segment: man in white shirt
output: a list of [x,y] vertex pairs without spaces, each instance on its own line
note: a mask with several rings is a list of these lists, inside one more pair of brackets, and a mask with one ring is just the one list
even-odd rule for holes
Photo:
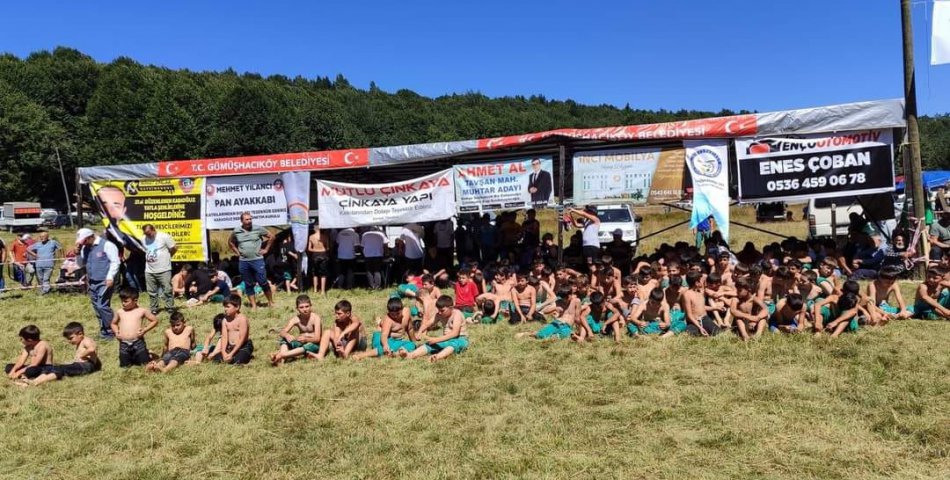
[[178,250],[177,244],[167,233],[159,231],[151,224],[147,224],[142,227],[144,236],[142,244],[145,249],[145,282],[147,291],[150,297],[150,308],[153,315],[158,313],[160,300],[164,300],[166,310],[174,309],[174,302],[171,281],[171,259]]
[[86,276],[89,294],[94,311],[100,323],[100,337],[105,340],[114,340],[114,333],[111,328],[114,313],[111,307],[111,299],[113,291],[115,277],[119,270],[120,261],[116,245],[106,240],[87,228],[78,229],[76,243],[79,250],[79,260],[86,269]]
[[406,269],[416,274],[421,274],[423,265],[423,261],[425,252],[424,247],[424,243],[420,236],[421,227],[416,224],[409,224],[404,227],[400,233],[400,238],[403,242],[405,247],[404,255],[406,260]]
[[353,286],[353,271],[355,255],[355,251],[360,242],[360,237],[353,228],[347,228],[340,231],[337,235],[336,241],[337,251],[337,271],[338,275],[335,284],[338,285],[343,284],[345,289],[351,289]]
[[386,235],[377,227],[369,227],[363,234],[360,242],[362,246],[368,281],[370,288],[375,290],[383,287],[382,269],[385,246],[388,242]]

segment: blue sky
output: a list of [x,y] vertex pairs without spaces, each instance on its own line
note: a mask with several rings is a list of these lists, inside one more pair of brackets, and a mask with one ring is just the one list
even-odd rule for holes
[[[407,88],[428,96],[476,90],[490,96],[542,94],[549,98],[650,109],[743,109],[769,111],[903,96],[899,0],[746,0],[510,1],[484,0],[479,2],[363,0],[359,2],[271,1],[56,2],[35,0],[4,4],[4,26],[0,31],[0,50],[20,56],[59,45],[76,48],[105,63],[123,54],[143,63],[196,70],[234,70],[308,77],[345,75],[356,87],[367,88],[371,80],[387,92]],[[917,1],[913,8],[919,110],[925,114],[950,113],[950,65],[929,67],[930,2]]]

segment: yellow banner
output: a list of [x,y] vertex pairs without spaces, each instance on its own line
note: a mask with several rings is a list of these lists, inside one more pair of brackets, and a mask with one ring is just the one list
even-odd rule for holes
[[662,149],[653,175],[647,202],[653,204],[665,202],[673,202],[681,200],[684,196],[685,151],[681,148],[675,149]]
[[149,224],[171,236],[179,247],[173,261],[204,261],[208,259],[205,232],[202,223],[205,205],[203,199],[205,178],[178,178],[166,179],[91,182],[93,196],[102,214],[104,226],[128,248],[142,248],[143,226]]

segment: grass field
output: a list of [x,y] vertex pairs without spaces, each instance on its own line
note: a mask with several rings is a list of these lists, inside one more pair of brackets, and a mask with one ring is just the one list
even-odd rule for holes
[[[604,339],[588,345],[513,339],[515,333],[539,327],[477,326],[471,329],[472,349],[441,364],[395,360],[296,362],[275,370],[264,359],[277,343],[270,329],[279,329],[292,311],[292,296],[281,294],[274,309],[249,312],[257,358],[246,368],[207,365],[183,368],[163,377],[137,369],[119,371],[116,343],[102,344],[103,372],[27,390],[7,384],[0,388],[0,478],[270,478],[738,478],[947,479],[950,469],[950,322],[906,321],[836,339],[770,335],[746,344],[727,334],[716,338],[629,339],[618,345]],[[8,294],[1,298],[0,355],[12,360],[20,348],[15,332],[23,325],[35,322],[54,346],[58,360],[68,359],[70,348],[58,333],[67,321],[80,320],[95,333],[91,308],[83,296]],[[346,294],[367,324],[383,310],[384,296],[361,291]],[[186,311],[187,319],[203,336],[217,308],[206,306]],[[337,290],[314,304],[327,325],[333,303],[342,297]],[[765,240],[768,235],[733,227],[734,243]],[[803,222],[768,225],[770,230],[803,236]],[[654,238],[654,244],[690,238],[685,227]],[[644,232],[676,217],[647,215]],[[146,337],[152,351],[161,349],[158,330]],[[737,219],[749,214],[737,208]]]

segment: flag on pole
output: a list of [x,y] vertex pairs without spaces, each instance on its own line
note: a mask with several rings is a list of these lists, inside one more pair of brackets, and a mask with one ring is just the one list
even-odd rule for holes
[[728,189],[729,182],[728,167],[728,140],[700,140],[683,142],[686,149],[686,160],[692,179],[694,191],[693,196],[693,205],[690,228],[695,228],[711,215],[716,220],[717,226],[724,239],[728,241],[729,235],[729,205],[730,201]]
[[931,48],[931,65],[950,63],[950,2],[946,1],[935,1],[933,9],[932,39]]

